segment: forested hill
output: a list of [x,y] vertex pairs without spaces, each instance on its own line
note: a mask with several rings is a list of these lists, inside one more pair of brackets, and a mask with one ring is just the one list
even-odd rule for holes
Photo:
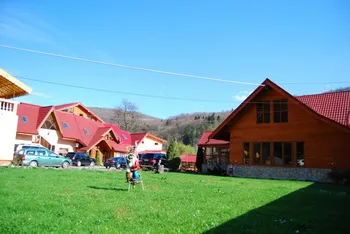
[[[130,132],[148,132],[169,141],[171,137],[175,136],[180,141],[188,145],[196,145],[200,137],[204,131],[213,130],[229,115],[231,111],[221,112],[209,113],[205,112],[197,113],[182,114],[165,119],[160,119],[137,112],[137,121],[136,125]],[[89,107],[91,110],[105,121],[111,123],[120,125],[116,119],[116,109]]]

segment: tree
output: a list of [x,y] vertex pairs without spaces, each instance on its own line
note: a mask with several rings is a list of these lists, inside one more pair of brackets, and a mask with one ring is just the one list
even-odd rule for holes
[[190,145],[186,145],[181,143],[178,143],[179,149],[179,153],[180,155],[187,154],[195,154],[195,149],[194,147]]
[[202,147],[198,147],[197,155],[196,160],[196,166],[197,168],[201,173],[202,169],[202,165],[204,161],[204,151]]
[[119,107],[116,108],[114,112],[114,117],[113,119],[121,129],[131,132],[137,128],[139,117],[138,111],[138,107],[133,103],[125,99],[123,99]]
[[177,140],[176,137],[172,137],[172,138],[169,145],[167,152],[168,159],[171,160],[180,156],[179,145]]
[[194,145],[195,142],[194,141],[196,129],[192,126],[191,125],[187,125],[184,130],[184,132],[182,142],[186,145]]
[[167,152],[168,159],[167,164],[169,168],[173,171],[177,171],[180,165],[180,154],[179,145],[177,140],[176,137],[172,137]]

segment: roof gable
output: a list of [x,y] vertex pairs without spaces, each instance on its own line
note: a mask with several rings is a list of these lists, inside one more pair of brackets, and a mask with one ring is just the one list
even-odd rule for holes
[[[264,82],[249,95],[228,117],[210,134],[209,138],[214,138],[221,139],[220,137],[225,134],[223,132],[228,130],[229,123],[236,117],[236,115],[240,112],[246,107],[248,103],[253,103],[252,100],[263,91],[271,88],[279,93],[283,96],[287,97],[290,101],[295,102],[303,107],[307,110],[312,112],[317,115],[321,119],[332,123],[336,123],[338,126],[349,129],[349,116],[346,116],[346,113],[339,113],[339,109],[343,109],[349,110],[347,113],[350,111],[350,98],[346,95],[345,99],[342,95],[341,102],[337,104],[338,110],[335,108],[330,108],[326,107],[334,104],[335,100],[331,98],[321,98],[322,94],[310,95],[304,96],[296,97],[290,94],[282,88],[267,78]],[[347,119],[348,123],[344,120],[340,121],[340,119]],[[347,123],[345,125],[341,123]],[[313,98],[310,98],[311,95]]]
[[122,144],[130,146],[132,145],[132,138],[130,133],[126,131],[121,130],[117,125],[113,124],[111,124],[105,123],[104,126],[112,128],[115,135],[116,135],[117,139],[119,139],[121,145]]
[[95,114],[89,109],[82,104],[83,103],[77,102],[73,102],[75,103],[70,103],[66,104],[58,105],[53,108],[58,111],[62,111],[71,108],[78,107],[83,110],[86,114],[91,115],[96,118],[99,122],[104,123],[104,122],[100,117]]
[[144,140],[144,138],[149,138],[160,143],[164,143],[168,141],[165,140],[160,138],[149,133],[132,133],[131,135],[132,143],[133,145],[137,145],[138,144]]

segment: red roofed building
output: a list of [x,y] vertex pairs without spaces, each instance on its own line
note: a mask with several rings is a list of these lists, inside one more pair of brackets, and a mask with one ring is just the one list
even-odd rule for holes
[[209,139],[209,137],[212,132],[213,131],[208,131],[204,132],[199,140],[198,144],[198,150],[203,150],[205,158],[204,159],[204,164],[210,164],[208,165],[219,164],[226,164],[228,163],[229,155],[229,141],[219,140],[213,139]]
[[326,181],[328,172],[333,168],[342,169],[350,169],[350,92],[335,92],[295,97],[268,79],[267,79],[209,135],[209,139],[229,141],[229,147],[228,170],[230,174],[243,177],[252,177],[298,179]]
[[165,154],[166,152],[163,151],[163,144],[167,142],[166,140],[160,138],[149,133],[134,133],[132,134],[131,135],[131,144],[136,147],[136,149],[139,155],[145,154],[148,153],[161,153]]
[[48,106],[44,107],[25,103],[19,103],[17,113],[19,117],[17,127],[16,144],[25,143],[38,143],[48,148],[57,153],[64,154],[75,151],[87,152],[94,158],[98,152],[103,160],[128,152],[125,145],[121,144],[121,137],[115,132],[113,127],[107,125],[97,116],[80,103],[74,103],[57,106]]
[[181,171],[197,171],[196,168],[195,164],[196,162],[196,155],[192,154],[185,154],[180,156],[180,167]]

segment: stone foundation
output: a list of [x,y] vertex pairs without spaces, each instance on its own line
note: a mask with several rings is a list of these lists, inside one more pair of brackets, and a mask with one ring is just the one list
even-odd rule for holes
[[230,176],[246,178],[252,178],[271,179],[294,180],[321,182],[331,183],[333,181],[328,177],[328,173],[332,170],[330,169],[306,168],[283,168],[275,167],[253,166],[237,166],[229,165],[227,168],[227,174]]

